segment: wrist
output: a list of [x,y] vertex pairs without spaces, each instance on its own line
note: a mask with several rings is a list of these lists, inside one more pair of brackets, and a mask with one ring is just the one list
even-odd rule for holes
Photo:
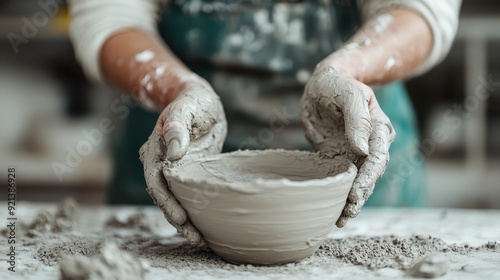
[[202,78],[187,68],[181,65],[172,65],[172,63],[155,61],[148,64],[140,76],[138,77],[136,85],[132,91],[132,96],[147,108],[158,110],[162,110],[189,88],[195,86],[209,86],[205,79]]
[[345,54],[341,53],[341,51],[337,51],[339,52],[334,53],[326,58],[322,61],[316,66],[315,72],[318,72],[325,68],[330,67],[332,68],[340,75],[354,79],[358,81],[360,77],[358,69],[360,64],[355,62],[355,59],[350,58]]

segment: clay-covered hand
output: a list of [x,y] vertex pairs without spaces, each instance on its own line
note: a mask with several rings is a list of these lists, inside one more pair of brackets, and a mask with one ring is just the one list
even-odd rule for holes
[[189,87],[164,109],[159,118],[153,132],[146,143],[141,147],[140,158],[143,164],[147,186],[147,190],[168,221],[192,244],[199,244],[202,239],[201,235],[189,220],[186,212],[171,192],[162,172],[163,168],[173,164],[179,164],[192,158],[215,153],[220,153],[227,131],[227,125],[222,105],[218,96],[209,85],[205,84]]
[[301,103],[301,115],[305,128],[306,137],[317,151],[328,153],[343,154],[355,162],[358,167],[358,173],[348,197],[344,210],[336,223],[338,227],[343,227],[349,218],[353,218],[358,214],[372,192],[376,181],[383,173],[389,160],[389,147],[395,137],[395,132],[389,119],[381,109],[371,88],[351,77],[338,71],[332,67],[328,66],[317,70],[308,82]]

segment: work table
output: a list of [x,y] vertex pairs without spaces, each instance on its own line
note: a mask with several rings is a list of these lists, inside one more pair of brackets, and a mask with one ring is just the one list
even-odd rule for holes
[[[73,229],[36,238],[22,237],[19,226],[20,222],[29,223],[40,209],[55,211],[56,204],[37,204],[21,201],[16,206],[17,240],[16,247],[17,261],[15,273],[8,271],[5,251],[9,249],[7,242],[2,242],[0,279],[59,279],[58,263],[40,257],[41,250],[56,250],[61,243],[69,244],[72,242],[85,247],[85,252],[95,250],[92,246],[108,242],[117,243],[124,250],[149,262],[151,267],[145,279],[219,279],[223,278],[242,279],[325,279],[342,277],[348,279],[390,279],[411,278],[406,271],[390,268],[371,270],[363,266],[353,265],[334,258],[327,260],[332,263],[325,266],[325,259],[319,260],[316,255],[296,264],[288,265],[282,268],[240,266],[229,264],[221,264],[221,260],[206,249],[194,248],[186,249],[185,240],[176,233],[174,228],[170,226],[156,207],[139,207],[79,206]],[[442,253],[449,258],[450,268],[448,273],[438,279],[500,279],[500,246],[495,243],[500,243],[500,210],[430,209],[365,208],[357,219],[350,220],[344,229],[333,229],[328,238],[343,239],[358,236],[371,237],[392,235],[397,237],[406,238],[417,235],[438,238],[448,244],[467,245],[471,247],[484,245],[489,242],[496,245],[496,249],[468,254],[458,253],[450,255]],[[106,222],[113,216],[122,221],[140,212],[143,218],[138,227],[134,228],[105,226]],[[174,256],[184,261],[183,268],[176,262],[171,264],[159,262],[157,258],[168,258]],[[8,213],[6,202],[0,202],[0,218],[7,224]],[[69,254],[77,254],[82,250],[81,249],[69,250]],[[181,246],[186,251],[178,251]]]

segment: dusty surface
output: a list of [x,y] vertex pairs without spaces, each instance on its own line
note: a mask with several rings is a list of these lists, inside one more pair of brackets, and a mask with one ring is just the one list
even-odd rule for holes
[[[71,229],[60,232],[49,231],[32,237],[18,234],[17,261],[15,275],[4,267],[0,272],[0,279],[60,279],[60,264],[63,259],[73,256],[81,256],[96,260],[106,243],[113,243],[136,260],[135,266],[147,261],[151,266],[144,279],[219,279],[223,278],[238,279],[322,279],[347,277],[351,279],[412,279],[416,268],[422,273],[445,271],[441,279],[500,279],[500,211],[480,211],[450,210],[366,209],[344,229],[332,231],[327,240],[313,256],[299,263],[276,267],[240,266],[226,263],[206,247],[192,247],[170,226],[156,207],[141,209],[135,208],[91,208],[80,209],[73,220],[74,225]],[[18,220],[30,223],[42,208],[51,213],[57,212],[56,206],[38,205],[19,202]],[[143,216],[141,224],[148,224],[151,231],[139,229],[106,225],[111,217],[125,223],[131,217]],[[6,212],[0,212],[0,218],[6,220]],[[4,263],[4,246],[0,260]]]

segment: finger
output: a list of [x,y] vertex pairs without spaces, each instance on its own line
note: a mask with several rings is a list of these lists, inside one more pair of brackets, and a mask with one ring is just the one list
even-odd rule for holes
[[176,161],[183,157],[186,153],[190,143],[189,136],[189,131],[186,124],[178,121],[173,121],[165,123],[164,128],[164,135],[165,143],[167,143],[167,160],[172,161]]
[[351,203],[346,206],[345,211],[346,216],[351,217],[355,217],[360,211],[361,207],[365,204],[368,197],[372,194],[376,180],[383,174],[389,160],[389,149],[391,141],[391,133],[390,124],[379,122],[375,126],[369,142],[370,153],[359,170],[358,175],[349,194],[349,200]]
[[[314,115],[315,109],[310,102],[309,103],[305,94],[301,100],[301,118],[304,129],[304,133],[306,138],[313,146],[313,147],[317,152],[326,140],[326,138],[321,134],[316,127],[319,124]],[[307,89],[306,92],[307,94]]]
[[339,228],[343,228],[346,224],[349,218],[346,216],[342,214],[338,219],[336,223],[336,226]]
[[371,117],[368,104],[367,96],[370,95],[371,89],[367,86],[356,83],[350,86],[350,93],[344,94],[338,98],[344,98],[344,105],[343,107],[346,136],[353,152],[357,155],[361,156],[365,156],[369,154],[369,139],[372,132],[372,128]]
[[224,119],[212,125],[211,128],[196,137],[192,140],[187,154],[183,158],[189,159],[190,158],[196,158],[200,156],[213,154],[221,152],[225,137],[227,133],[227,125]]
[[343,122],[344,115],[339,104],[338,98],[342,95],[340,92],[335,90],[340,82],[333,68],[329,67],[322,70],[313,76],[306,86],[304,94],[301,100],[301,117],[306,137],[313,146],[316,151],[330,152],[334,152],[342,148],[347,148],[342,143],[346,143],[345,135],[344,120]]
[[202,240],[202,237],[199,231],[188,221],[188,222],[181,226],[180,233],[188,240],[190,244],[195,245],[200,244]]
[[164,215],[168,222],[178,229],[180,229],[180,226],[186,223],[187,219],[187,214],[180,204],[175,198],[172,192],[169,191],[165,181],[164,186],[158,187],[149,187],[149,183],[147,191],[153,199],[154,203],[161,209]]
[[167,150],[166,156],[168,161],[176,161],[183,157],[186,153],[190,143],[190,131],[192,120],[192,115],[187,108],[187,104],[183,104],[182,99],[172,103],[165,113],[167,114],[166,119],[163,125],[163,135]]
[[[352,201],[348,199],[341,214],[336,223],[337,227],[340,228],[344,227],[349,219],[352,218],[356,217],[359,213],[361,208],[363,207],[366,202],[366,200],[360,201]],[[374,185],[370,187],[373,191]]]
[[374,120],[375,118],[379,124],[385,124],[389,130],[389,142],[392,143],[396,137],[396,133],[389,118],[388,117],[382,110],[376,98],[371,98],[369,104],[369,108],[371,113],[371,117],[372,115]]
[[164,137],[167,148],[167,159],[171,161],[175,161],[180,159],[185,156],[193,141],[208,134],[216,123],[225,121],[222,108],[218,98],[213,91],[203,87],[199,86],[190,88],[179,96],[177,100],[168,107],[166,119],[163,128]]
[[359,199],[355,201],[348,200],[348,202],[344,208],[343,215],[347,218],[353,218],[357,216],[361,211],[362,208],[365,204],[368,198],[373,192],[375,185],[376,184],[372,184],[365,187],[364,190],[365,197]]
[[331,67],[327,67],[318,74],[316,81],[314,90],[321,95],[327,96],[328,100],[317,100],[317,102],[328,104],[327,108],[332,118],[343,117],[346,137],[351,149],[356,155],[365,156],[369,154],[369,138],[372,130],[370,110],[368,104],[369,97],[374,95],[371,88],[355,80],[340,75]]
[[167,183],[163,175],[162,170],[163,166],[160,159],[165,150],[165,146],[160,136],[153,132],[146,143],[142,148],[142,157],[144,161],[144,168],[145,178],[147,186],[147,190],[153,199],[154,203],[160,208],[169,222],[173,225],[177,227],[187,222],[187,214],[180,204],[169,190]]
[[145,155],[148,144],[148,142],[145,143],[140,147],[139,152],[139,158],[142,164],[144,165],[145,161]]

